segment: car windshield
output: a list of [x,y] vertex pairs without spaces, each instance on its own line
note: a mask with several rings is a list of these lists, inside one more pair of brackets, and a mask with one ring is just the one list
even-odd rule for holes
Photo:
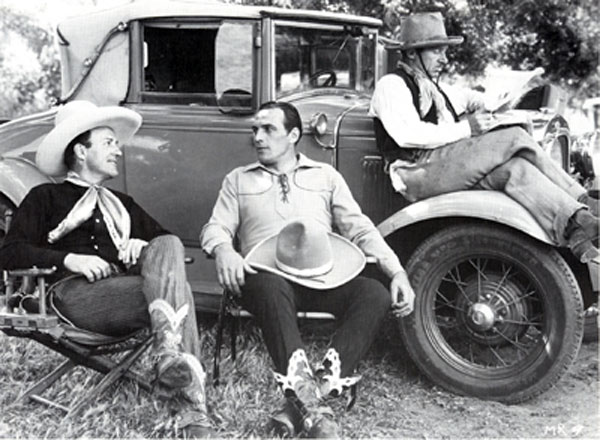
[[363,92],[369,92],[373,90],[375,74],[374,68],[376,35],[375,31],[361,28],[336,26],[305,26],[295,23],[278,23],[275,28],[275,62],[276,94],[278,98],[302,91],[324,88],[333,88]]

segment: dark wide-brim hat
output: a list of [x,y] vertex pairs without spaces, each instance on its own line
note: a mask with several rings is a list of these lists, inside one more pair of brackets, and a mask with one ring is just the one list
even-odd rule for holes
[[465,39],[461,36],[448,36],[445,27],[441,12],[433,12],[431,13],[417,13],[406,16],[401,22],[400,29],[398,33],[394,36],[396,43],[387,44],[387,48],[404,50],[435,47],[461,44]]
[[68,144],[79,135],[89,130],[99,127],[109,127],[114,131],[116,139],[122,145],[131,139],[142,123],[142,117],[135,111],[117,106],[107,106],[99,107],[88,101],[76,100],[59,107],[55,117],[55,126],[46,136],[39,145],[36,155],[36,163],[39,169],[46,174],[54,177],[66,174],[67,170],[63,160],[65,150]]
[[364,268],[366,263],[366,258],[362,251],[353,243],[337,234],[327,231],[321,224],[311,219],[301,219],[290,222],[279,232],[259,242],[246,256],[246,261],[254,268],[274,273],[298,284],[315,289],[321,290],[334,288],[344,284],[356,277]]

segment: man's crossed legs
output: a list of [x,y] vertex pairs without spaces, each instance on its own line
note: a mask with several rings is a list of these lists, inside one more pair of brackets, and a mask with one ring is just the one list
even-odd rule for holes
[[81,276],[67,278],[56,283],[51,289],[51,305],[60,317],[80,328],[107,335],[127,335],[149,326],[154,334],[154,358],[156,374],[156,383],[179,400],[178,425],[186,437],[206,437],[212,435],[211,425],[207,414],[205,396],[205,373],[199,361],[201,353],[193,299],[186,277],[183,245],[176,236],[166,235],[153,239],[143,251],[139,263],[124,274],[119,274],[91,283]]

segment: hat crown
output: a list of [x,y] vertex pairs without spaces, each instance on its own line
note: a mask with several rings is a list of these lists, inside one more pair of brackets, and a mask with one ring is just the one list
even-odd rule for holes
[[321,275],[328,272],[333,266],[333,254],[329,236],[326,229],[316,221],[309,219],[304,219],[291,222],[284,227],[277,236],[275,263],[280,270],[299,276],[304,276],[308,277]]
[[458,44],[462,41],[462,37],[448,37],[444,23],[443,17],[440,12],[431,12],[427,13],[418,13],[409,15],[402,20],[399,33],[397,38],[402,48],[406,49],[410,48],[440,46],[452,44]]
[[55,116],[55,125],[58,125],[70,119],[92,111],[97,110],[98,107],[94,104],[88,101],[79,100],[75,100],[67,103],[59,107]]

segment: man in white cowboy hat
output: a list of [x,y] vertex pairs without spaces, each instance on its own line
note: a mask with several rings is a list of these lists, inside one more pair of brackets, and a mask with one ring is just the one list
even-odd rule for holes
[[87,101],[73,101],[59,108],[55,118],[55,127],[41,142],[36,157],[37,167],[50,176],[67,176],[63,182],[46,184],[33,188],[20,205],[0,252],[0,266],[7,269],[21,267],[56,267],[58,271],[49,294],[51,307],[64,322],[98,333],[112,336],[127,335],[137,330],[150,326],[155,336],[154,354],[157,385],[183,402],[179,413],[181,432],[185,437],[205,437],[213,433],[206,411],[204,387],[204,372],[199,361],[200,351],[193,300],[185,272],[183,246],[179,239],[164,229],[127,195],[102,187],[104,182],[118,175],[118,161],[122,154],[120,146],[131,139],[142,123],[142,117],[134,111],[120,107],[99,107]]
[[407,16],[401,24],[397,47],[402,51],[403,59],[395,72],[384,76],[377,83],[369,112],[375,119],[375,128],[378,144],[388,163],[393,186],[410,202],[449,192],[470,189],[499,190],[523,205],[534,217],[557,245],[568,247],[581,262],[598,261],[598,200],[594,199],[556,163],[549,157],[526,131],[518,127],[503,128],[492,131],[493,116],[482,109],[483,99],[474,93],[453,94],[451,89],[443,89],[437,82],[447,61],[446,47],[462,43],[463,37],[447,36],[442,15],[437,13],[417,13]]
[[[231,171],[225,178],[211,217],[201,232],[201,243],[204,251],[215,258],[218,277],[222,287],[241,296],[241,304],[254,315],[275,366],[275,377],[287,398],[281,411],[275,414],[273,421],[289,435],[301,434],[308,437],[327,438],[339,436],[339,427],[330,408],[322,401],[330,395],[339,396],[344,389],[356,383],[358,377],[352,375],[371,344],[383,319],[391,307],[395,316],[405,316],[413,311],[414,295],[406,274],[394,252],[388,246],[373,224],[361,211],[342,176],[329,165],[311,160],[295,151],[302,134],[302,124],[299,113],[292,104],[281,102],[267,102],[260,107],[253,122],[254,141],[258,162]],[[339,326],[321,363],[313,371],[306,356],[296,320],[296,310],[331,312],[339,319]],[[375,257],[380,268],[391,280],[389,292],[378,280],[358,276],[365,264],[364,254]],[[234,239],[238,239],[239,251],[233,248]],[[333,234],[335,228],[341,235]]]

